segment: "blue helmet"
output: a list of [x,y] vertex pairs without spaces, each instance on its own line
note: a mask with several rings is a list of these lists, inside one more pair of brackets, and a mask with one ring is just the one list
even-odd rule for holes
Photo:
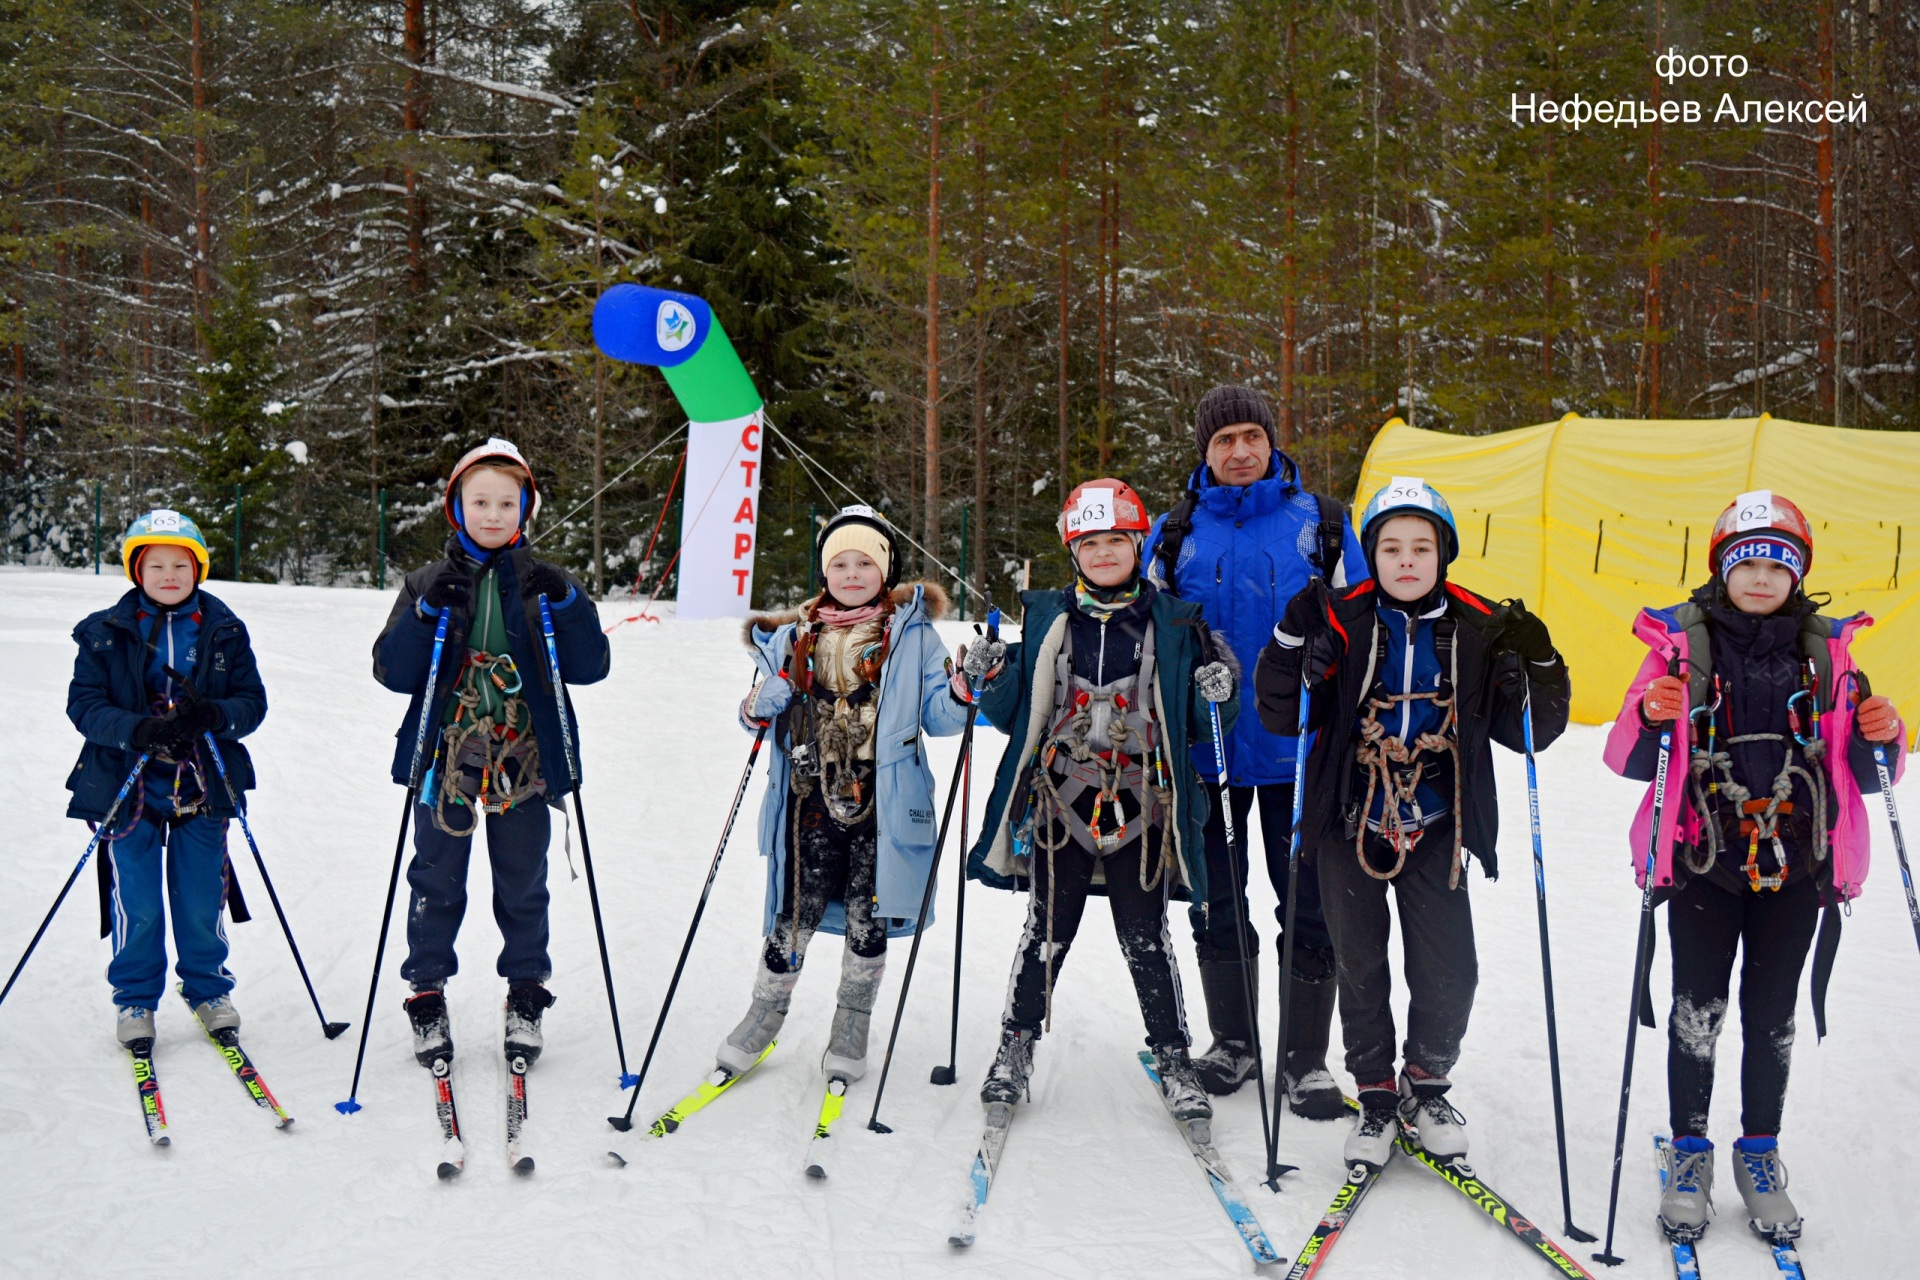
[[1361,518],[1361,541],[1370,566],[1372,561],[1374,545],[1380,525],[1393,515],[1408,514],[1419,515],[1432,522],[1443,537],[1444,547],[1443,565],[1452,563],[1458,556],[1460,544],[1457,527],[1449,505],[1439,492],[1418,477],[1394,477],[1368,501]]

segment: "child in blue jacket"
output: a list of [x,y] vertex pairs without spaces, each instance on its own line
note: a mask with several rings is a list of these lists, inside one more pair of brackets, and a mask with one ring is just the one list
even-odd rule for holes
[[[255,730],[266,713],[266,697],[245,627],[231,609],[200,587],[210,564],[204,539],[191,518],[162,508],[137,519],[122,544],[123,568],[134,585],[114,606],[84,618],[72,632],[78,649],[67,705],[68,717],[87,740],[66,785],[73,794],[67,815],[109,827],[102,858],[113,951],[108,970],[120,1043],[143,1056],[150,1048],[166,971],[166,921],[170,909],[181,993],[209,1033],[240,1026],[230,995],[235,981],[226,966],[228,944],[220,913],[231,887],[224,832],[235,806],[210,753],[217,750],[236,794],[253,788],[252,761],[239,739]],[[139,775],[115,803],[137,764]]]
[[[542,635],[541,598],[550,604],[562,684],[585,685],[606,678],[611,651],[589,592],[559,566],[533,558],[524,530],[540,505],[530,466],[514,445],[497,437],[469,451],[455,465],[444,496],[445,515],[453,528],[444,557],[409,574],[373,650],[374,676],[388,689],[413,695],[396,746],[391,777],[409,786],[416,725],[424,711],[434,732],[423,766],[409,883],[408,954],[401,971],[413,990],[407,1002],[417,1060],[429,1067],[453,1052],[443,985],[459,968],[454,945],[467,905],[466,883],[473,836],[485,818],[495,918],[504,939],[496,970],[506,981],[505,1052],[532,1063],[543,1049],[542,1014],[555,1000],[544,984],[550,977],[547,859],[551,806],[559,806],[574,784],[565,749],[581,740],[569,701],[562,727]],[[427,689],[437,624],[444,613],[450,620],[435,687]]]

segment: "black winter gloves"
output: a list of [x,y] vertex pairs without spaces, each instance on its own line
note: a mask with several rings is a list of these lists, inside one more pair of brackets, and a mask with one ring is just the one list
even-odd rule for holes
[[474,589],[473,576],[460,560],[447,563],[428,585],[423,595],[424,602],[434,611],[443,611],[451,607],[462,613],[469,613]]
[[1500,632],[1500,645],[1531,663],[1544,664],[1552,661],[1556,652],[1546,625],[1538,616],[1528,611],[1521,600],[1515,599],[1506,605],[1507,612]]
[[1330,678],[1337,671],[1343,656],[1342,638],[1328,623],[1326,605],[1327,592],[1323,583],[1317,579],[1290,601],[1276,632],[1300,639],[1303,647],[1303,672],[1308,679],[1317,682]]
[[530,559],[521,586],[523,598],[530,600],[539,595],[545,595],[551,604],[559,604],[572,590],[571,583],[564,571],[549,563]]
[[142,753],[152,753],[157,746],[164,745],[172,730],[169,717],[150,716],[140,720],[135,726],[131,735],[131,742],[134,749]]

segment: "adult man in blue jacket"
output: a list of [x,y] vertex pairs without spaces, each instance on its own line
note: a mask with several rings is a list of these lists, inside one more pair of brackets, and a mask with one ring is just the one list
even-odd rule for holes
[[[1303,490],[1295,462],[1276,448],[1274,415],[1263,394],[1251,388],[1226,384],[1206,392],[1195,411],[1196,444],[1202,458],[1179,505],[1155,522],[1144,549],[1151,576],[1163,589],[1201,605],[1205,620],[1239,658],[1244,698],[1252,698],[1252,675],[1260,652],[1291,599],[1316,575],[1337,586],[1366,576],[1361,549],[1341,506]],[[1245,898],[1247,818],[1257,798],[1269,877],[1280,900],[1275,917],[1284,922],[1296,739],[1270,733],[1253,718],[1241,718],[1226,739],[1226,768],[1238,847],[1228,850],[1220,807],[1214,805],[1205,828],[1208,895],[1190,911],[1213,1044],[1194,1064],[1210,1093],[1230,1094],[1252,1073],[1255,1063],[1248,1009],[1258,1007],[1258,939]],[[1345,1114],[1341,1091],[1324,1066],[1335,1000],[1334,959],[1312,868],[1301,868],[1295,916],[1296,935],[1283,1078],[1294,1113],[1319,1119],[1339,1119]],[[1219,765],[1209,746],[1195,749],[1195,765],[1203,778],[1218,777]]]

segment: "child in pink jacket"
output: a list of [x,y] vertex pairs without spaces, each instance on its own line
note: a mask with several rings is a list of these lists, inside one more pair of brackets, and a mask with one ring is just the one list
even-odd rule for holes
[[[1797,988],[1822,906],[1829,908],[1814,975],[1816,1022],[1823,1021],[1825,983],[1839,935],[1837,905],[1860,894],[1868,866],[1868,828],[1862,793],[1878,791],[1872,745],[1901,743],[1904,727],[1887,698],[1865,695],[1850,652],[1852,637],[1873,621],[1863,613],[1841,620],[1820,615],[1802,587],[1814,551],[1810,526],[1795,504],[1768,490],[1741,494],[1716,521],[1710,544],[1711,579],[1681,605],[1642,611],[1634,631],[1650,648],[1609,737],[1606,763],[1629,779],[1654,780],[1661,733],[1672,727],[1674,748],[1652,868],[1656,886],[1668,902],[1673,971],[1668,1067],[1671,1144],[1662,1147],[1667,1176],[1660,1219],[1675,1238],[1696,1239],[1710,1223],[1713,1148],[1706,1135],[1716,1043],[1726,1011],[1735,952],[1741,951],[1742,1135],[1735,1143],[1734,1173],[1752,1229],[1771,1241],[1796,1238],[1802,1223],[1788,1195],[1778,1139],[1793,1040]],[[1636,873],[1644,886],[1653,799],[1651,787],[1633,827]]]

